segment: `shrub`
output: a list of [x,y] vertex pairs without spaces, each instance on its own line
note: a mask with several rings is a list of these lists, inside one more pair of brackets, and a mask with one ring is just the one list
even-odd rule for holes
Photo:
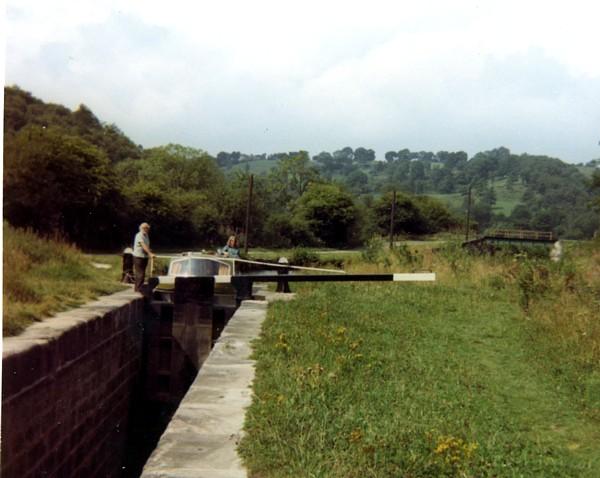
[[392,250],[393,257],[397,260],[399,264],[411,267],[420,267],[423,262],[423,257],[416,252],[411,251],[409,247],[404,244],[395,246]]
[[436,251],[448,264],[452,273],[456,275],[468,272],[470,270],[472,263],[472,259],[468,252],[463,249],[460,242],[454,241],[449,241]]
[[310,229],[308,222],[298,217],[290,217],[290,214],[279,213],[273,215],[268,218],[265,225],[264,236],[266,243],[276,247],[288,248],[294,246],[310,246],[319,245],[320,241],[315,236]]
[[517,277],[517,284],[519,295],[519,303],[525,312],[529,312],[530,302],[535,298],[539,298],[550,289],[550,273],[546,265],[535,260],[529,260],[526,256],[522,256],[519,261],[519,271]]
[[291,263],[294,265],[305,266],[316,265],[320,263],[319,257],[316,253],[305,248],[296,248],[292,250],[291,259]]
[[377,263],[382,261],[385,256],[384,247],[384,241],[379,237],[375,236],[368,241],[365,247],[361,252],[361,256],[363,260],[369,263]]

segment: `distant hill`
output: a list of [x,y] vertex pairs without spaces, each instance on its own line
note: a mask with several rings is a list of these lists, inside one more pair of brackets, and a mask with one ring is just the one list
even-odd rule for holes
[[14,134],[26,127],[52,128],[59,129],[70,135],[79,137],[98,147],[106,153],[112,163],[128,159],[137,159],[141,157],[142,147],[131,141],[116,125],[103,123],[96,117],[88,107],[81,103],[77,110],[72,111],[61,105],[46,103],[16,86],[4,87],[4,135]]
[[576,165],[578,171],[582,173],[586,178],[591,178],[595,172],[600,171],[600,160],[595,160],[583,165]]
[[[496,199],[492,209],[494,213],[509,216],[517,205],[520,203],[527,188],[522,182],[515,183],[507,187],[507,179],[491,180],[490,185],[493,189]],[[445,194],[439,193],[429,193],[429,195],[438,199],[449,206],[451,210],[460,213],[466,211],[466,192],[447,193]]]
[[134,218],[144,216],[169,231],[168,240],[183,242],[195,237],[200,241],[212,241],[226,230],[241,230],[244,222],[239,211],[245,210],[246,187],[243,176],[249,172],[258,176],[255,198],[263,209],[256,213],[255,228],[263,228],[264,240],[268,242],[290,229],[291,225],[282,226],[299,203],[286,196],[291,191],[295,200],[305,193],[310,182],[327,183],[347,194],[362,212],[361,234],[369,234],[374,224],[373,205],[393,189],[406,195],[432,196],[446,203],[458,218],[464,217],[469,189],[472,197],[472,217],[481,231],[490,227],[502,227],[550,230],[562,237],[589,238],[600,226],[599,214],[591,208],[590,178],[600,165],[600,159],[577,165],[567,164],[556,158],[512,153],[505,147],[478,153],[470,158],[464,151],[411,151],[407,149],[385,152],[385,161],[377,161],[373,149],[345,147],[333,152],[321,152],[311,158],[305,150],[271,154],[219,153],[214,159],[200,149],[171,145],[146,150],[132,141],[115,125],[102,122],[82,103],[74,112],[64,106],[44,102],[16,86],[5,87],[4,132],[4,184],[5,190],[4,215],[13,225],[48,232],[57,230],[82,244],[92,245],[121,241],[123,226]]
[[[312,158],[312,164],[326,178],[344,184],[348,190],[358,196],[378,196],[391,189],[419,195],[432,196],[446,203],[457,215],[462,216],[466,210],[467,193],[470,186],[472,195],[472,212],[481,229],[492,227],[506,227],[551,230],[562,236],[575,237],[589,237],[600,226],[598,216],[590,208],[592,196],[589,190],[589,180],[598,169],[600,161],[592,160],[588,164],[572,165],[555,158],[525,154],[519,155],[512,154],[509,149],[502,147],[489,151],[478,153],[469,159],[465,152],[412,152],[407,149],[385,153],[386,161],[376,161],[371,149],[346,147],[332,153],[322,152]],[[278,162],[266,159],[265,155],[247,155],[235,153],[242,160],[222,166],[225,171],[241,170],[253,174],[267,174]],[[231,153],[219,153],[225,158]]]

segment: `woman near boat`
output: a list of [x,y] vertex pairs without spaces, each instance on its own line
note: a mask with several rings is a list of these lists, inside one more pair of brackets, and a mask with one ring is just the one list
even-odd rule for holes
[[219,255],[226,257],[239,258],[239,248],[236,235],[233,235],[228,238],[226,245],[222,248],[218,250]]

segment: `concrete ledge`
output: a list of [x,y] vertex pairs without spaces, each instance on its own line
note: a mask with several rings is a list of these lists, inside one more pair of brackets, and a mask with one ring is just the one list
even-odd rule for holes
[[246,478],[247,476],[246,471],[202,469],[199,468],[195,469],[190,469],[172,468],[170,469],[166,469],[159,471],[144,472],[143,476],[147,478]]
[[252,397],[251,386],[255,373],[254,362],[251,358],[251,341],[258,337],[266,314],[269,300],[291,300],[295,294],[283,294],[260,291],[267,300],[245,300],[231,318],[187,393],[143,470],[142,478],[247,478],[247,473],[236,451],[242,432],[245,410],[251,403]]

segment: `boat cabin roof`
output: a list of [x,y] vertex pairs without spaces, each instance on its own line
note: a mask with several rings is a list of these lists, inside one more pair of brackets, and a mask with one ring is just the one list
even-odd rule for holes
[[179,258],[175,258],[171,260],[168,271],[168,276],[177,276],[186,277],[220,275],[232,275],[234,272],[233,267],[233,263],[224,261],[217,258],[203,257],[186,256]]

